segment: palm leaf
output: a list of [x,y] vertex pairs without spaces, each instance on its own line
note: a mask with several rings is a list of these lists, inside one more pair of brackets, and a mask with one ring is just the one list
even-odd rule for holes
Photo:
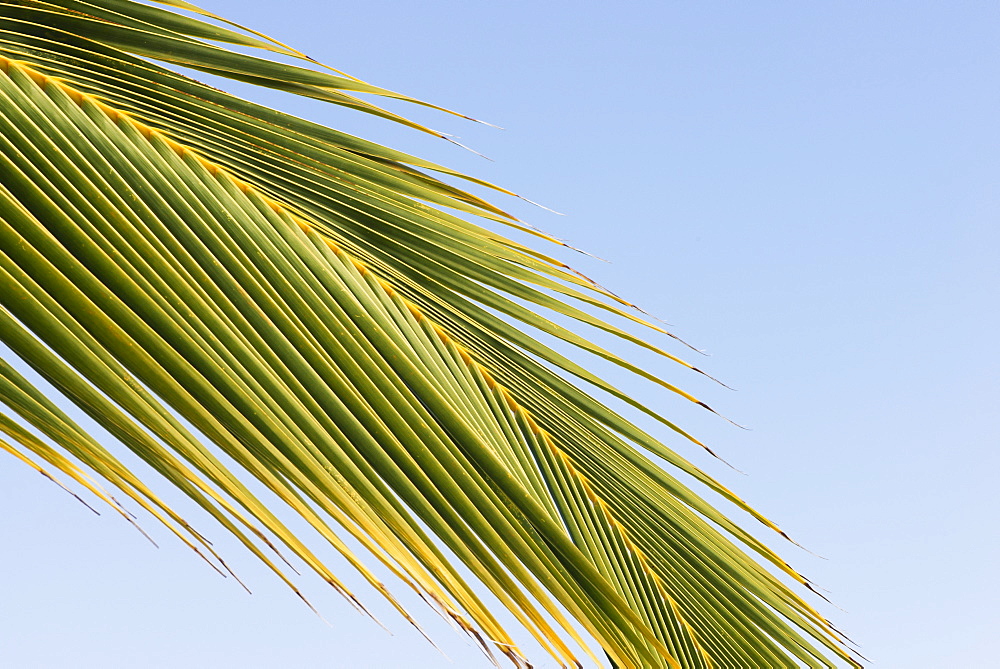
[[[591,641],[617,667],[826,667],[855,663],[834,628],[786,583],[806,579],[682,482],[687,479],[776,528],[725,488],[577,384],[581,381],[645,413],[698,444],[685,431],[541,340],[548,337],[602,358],[708,408],[686,392],[592,342],[585,330],[593,327],[692,367],[622,326],[635,321],[668,336],[625,302],[551,257],[462,218],[471,215],[532,232],[502,209],[441,179],[463,180],[502,193],[507,191],[406,154],[239,99],[164,68],[159,61],[330,102],[433,132],[356,96],[361,93],[425,104],[324,67],[293,49],[178,0],[165,9],[124,0],[0,0],[0,339],[13,356],[0,364],[0,447],[39,471],[59,471],[131,518],[98,481],[147,511],[221,572],[229,569],[206,540],[112,453],[123,446],[192,499],[296,591],[282,556],[293,556],[361,607],[320,556],[333,547],[409,620],[414,620],[367,565],[374,560],[494,653],[526,666],[521,650],[478,593],[489,592],[563,666],[581,664],[573,649]],[[309,546],[251,491],[265,487],[322,536],[330,546]],[[60,400],[74,404],[116,439],[107,447],[60,409]],[[64,396],[58,401],[46,396],[17,370],[26,363]],[[352,536],[368,555],[356,555],[342,535]]]

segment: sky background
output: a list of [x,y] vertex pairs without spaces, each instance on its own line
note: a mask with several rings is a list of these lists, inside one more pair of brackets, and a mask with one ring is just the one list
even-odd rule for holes
[[[205,7],[277,37],[354,76],[502,125],[503,131],[420,109],[393,106],[490,156],[492,163],[444,142],[375,119],[269,93],[254,93],[256,99],[493,181],[565,214],[493,198],[530,222],[612,262],[567,254],[562,258],[670,323],[674,332],[711,355],[683,354],[739,391],[733,392],[636,352],[633,359],[698,395],[750,430],[744,431],[609,368],[593,366],[703,439],[745,476],[661,432],[668,444],[721,479],[822,559],[786,543],[772,542],[793,565],[827,589],[840,609],[823,608],[878,668],[996,666],[1000,549],[997,537],[1000,365],[997,349],[1000,234],[1000,12],[994,3],[629,3],[433,1],[427,3],[205,0]],[[306,577],[303,581],[329,626],[217,529],[208,531],[255,595],[220,577],[149,521],[159,550],[110,513],[98,517],[10,457],[0,459],[0,667],[237,667],[432,668],[489,666],[473,647],[424,608],[419,616],[448,660],[371,595],[365,599],[393,631],[391,636]]]

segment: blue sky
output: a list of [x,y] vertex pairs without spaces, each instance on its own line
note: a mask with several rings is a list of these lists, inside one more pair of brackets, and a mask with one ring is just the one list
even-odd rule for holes
[[[503,131],[420,109],[396,107],[486,154],[492,162],[415,132],[315,103],[255,92],[257,99],[497,182],[565,214],[499,200],[524,219],[612,262],[566,256],[575,266],[672,324],[674,332],[711,354],[696,363],[735,388],[733,393],[638,352],[631,356],[751,428],[745,432],[600,365],[624,387],[691,430],[747,475],[736,473],[663,433],[668,443],[724,481],[825,560],[780,541],[772,542],[792,564],[829,590],[839,608],[824,609],[859,645],[874,667],[985,667],[994,665],[1000,547],[996,534],[1000,375],[996,343],[1000,192],[1000,10],[989,3],[771,3],[367,2],[205,0],[205,7],[264,31],[362,79],[503,125]],[[307,580],[329,627],[218,531],[212,533],[255,595],[221,578],[155,527],[159,550],[111,515],[96,516],[10,458],[0,460],[0,535],[0,667],[487,667],[474,649],[428,611],[421,618],[449,661],[369,596],[392,636]]]

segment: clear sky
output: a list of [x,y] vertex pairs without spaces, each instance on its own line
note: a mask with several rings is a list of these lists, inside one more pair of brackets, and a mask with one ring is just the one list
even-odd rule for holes
[[[714,473],[824,559],[775,541],[790,562],[830,591],[838,609],[824,609],[879,668],[996,667],[1000,547],[997,537],[1000,379],[997,350],[1000,237],[1000,12],[994,3],[699,3],[459,2],[203,0],[203,6],[265,31],[354,76],[503,125],[503,131],[420,110],[398,108],[462,139],[494,162],[381,121],[266,93],[257,99],[494,181],[566,214],[561,217],[517,202],[503,203],[531,222],[613,262],[566,256],[574,265],[672,324],[675,332],[712,355],[697,363],[739,391],[731,392],[640,354],[632,356],[752,429],[744,432],[612,371],[623,386],[689,428],[747,475],[739,475],[665,434],[667,443]],[[328,627],[214,527],[210,532],[255,594],[219,577],[150,521],[159,550],[108,512],[99,518],[8,457],[0,460],[0,667],[486,668],[477,651],[425,609],[420,617],[450,662],[371,596],[392,636],[305,578]]]

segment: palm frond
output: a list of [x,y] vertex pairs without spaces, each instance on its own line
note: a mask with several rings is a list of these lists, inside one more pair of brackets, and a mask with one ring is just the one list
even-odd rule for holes
[[[531,231],[495,205],[442,180],[452,178],[510,193],[438,165],[229,95],[165,68],[154,60],[326,101],[433,132],[356,96],[368,94],[423,104],[330,69],[284,45],[180,1],[162,3],[188,14],[125,0],[0,0],[0,341],[119,442],[105,446],[6,361],[0,360],[0,447],[42,472],[59,471],[130,517],[95,481],[102,481],[159,520],[221,572],[229,568],[208,542],[112,453],[123,446],[191,498],[298,593],[281,556],[294,556],[361,607],[320,556],[332,547],[416,625],[368,565],[373,560],[482,642],[484,649],[526,667],[522,652],[476,590],[490,592],[562,666],[580,665],[572,648],[593,639],[617,667],[828,667],[855,663],[832,626],[782,579],[808,583],[755,537],[723,515],[681,480],[690,480],[778,529],[729,491],[577,384],[581,381],[632,406],[698,444],[682,429],[541,340],[549,336],[621,367],[707,408],[700,400],[593,342],[584,330],[592,327],[695,368],[617,323],[644,322],[652,335],[670,335],[620,299],[553,258],[469,221],[464,214]],[[319,532],[330,546],[310,546],[279,519],[290,510]],[[250,491],[249,481],[264,486],[290,509],[270,509]],[[341,537],[346,531],[368,554],[358,556]]]

